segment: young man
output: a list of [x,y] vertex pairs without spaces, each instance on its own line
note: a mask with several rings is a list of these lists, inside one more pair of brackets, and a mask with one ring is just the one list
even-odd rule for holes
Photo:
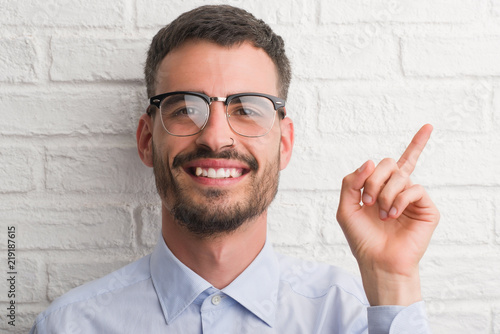
[[417,134],[399,161],[385,159],[376,166],[370,160],[344,179],[337,217],[360,267],[362,284],[335,267],[310,263],[275,254],[270,243],[266,241],[267,210],[277,191],[279,173],[289,163],[293,145],[293,123],[286,115],[285,102],[291,75],[282,40],[264,23],[243,10],[228,6],[204,6],[182,15],[155,35],[150,48],[145,71],[150,104],[147,113],[140,118],[137,133],[138,152],[145,165],[154,169],[157,189],[162,202],[162,234],[153,253],[103,278],[73,290],[58,299],[37,318],[31,333],[376,333],[429,333],[421,298],[418,265],[439,219],[438,211],[422,187],[411,183],[410,176],[432,130],[432,126],[424,126]]

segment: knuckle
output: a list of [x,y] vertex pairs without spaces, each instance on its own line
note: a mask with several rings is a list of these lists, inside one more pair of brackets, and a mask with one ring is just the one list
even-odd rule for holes
[[403,192],[397,195],[394,201],[395,205],[397,205],[399,206],[406,202],[407,202],[407,197],[405,193]]
[[380,162],[383,163],[385,165],[392,166],[396,166],[397,164],[395,160],[396,159],[390,158],[385,158]]
[[393,174],[395,176],[402,179],[406,179],[410,176],[405,170],[401,169],[398,168]]
[[421,185],[419,184],[415,184],[412,186],[416,191],[421,192],[425,192],[425,188]]
[[375,180],[372,178],[370,178],[365,181],[364,188],[367,189],[373,190],[377,188],[376,185],[377,184]]
[[350,183],[350,181],[352,178],[350,174],[346,176],[342,179],[342,185],[346,185]]
[[391,198],[388,193],[382,192],[378,197],[379,204],[384,207],[388,206],[389,205],[391,201]]

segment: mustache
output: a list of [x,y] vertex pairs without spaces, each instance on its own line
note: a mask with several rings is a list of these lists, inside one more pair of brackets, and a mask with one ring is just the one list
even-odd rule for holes
[[257,160],[252,156],[243,155],[235,150],[231,149],[226,150],[217,153],[201,147],[192,152],[177,155],[173,160],[172,164],[172,168],[182,167],[181,166],[193,160],[200,159],[215,159],[238,160],[243,162],[247,164],[252,171],[258,170],[259,166]]

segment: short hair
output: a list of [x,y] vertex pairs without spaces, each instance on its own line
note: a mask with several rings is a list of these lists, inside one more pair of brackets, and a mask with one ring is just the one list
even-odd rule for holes
[[278,79],[278,91],[279,97],[286,99],[291,78],[291,66],[285,52],[283,39],[278,35],[263,21],[256,18],[250,13],[242,9],[227,5],[208,5],[199,7],[183,14],[159,31],[152,40],[148,53],[144,71],[148,96],[155,96],[156,77],[159,65],[167,54],[188,40],[200,39],[212,42],[222,46],[232,46],[241,44],[245,42],[250,42],[256,47],[263,49],[273,61],[277,69]]

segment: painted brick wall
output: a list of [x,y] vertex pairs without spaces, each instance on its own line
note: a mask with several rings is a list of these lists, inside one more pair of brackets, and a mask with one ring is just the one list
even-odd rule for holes
[[[442,221],[421,264],[424,294],[435,334],[500,334],[500,72],[500,0],[449,0],[399,1],[336,0],[250,1],[234,0],[225,2],[244,7],[269,23],[285,39],[295,71],[287,109],[296,126],[296,145],[291,165],[282,174],[279,194],[269,213],[269,234],[278,251],[343,266],[355,274],[358,270],[335,219],[341,179],[369,158],[377,161],[387,156],[397,158],[418,128],[429,121],[436,129],[415,173],[414,181],[425,185],[442,212]],[[207,2],[199,0],[86,0],[0,0],[0,272],[6,277],[7,226],[17,226],[17,316],[15,329],[7,325],[4,314],[8,303],[6,278],[0,281],[0,332],[25,333],[37,314],[68,289],[105,274],[148,253],[159,235],[159,209],[151,170],[143,166],[136,153],[134,133],[138,117],[147,107],[142,71],[146,48],[158,29],[184,11]]]

